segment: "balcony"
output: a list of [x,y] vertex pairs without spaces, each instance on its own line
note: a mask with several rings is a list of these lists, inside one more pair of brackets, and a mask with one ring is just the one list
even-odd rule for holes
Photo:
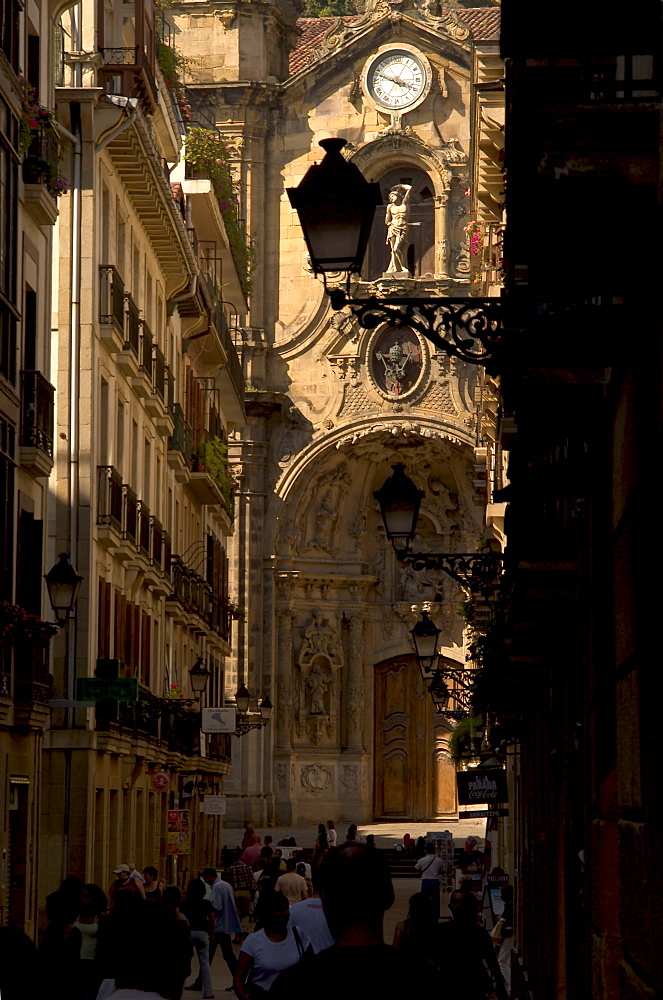
[[125,335],[125,312],[126,308],[124,284],[116,268],[112,265],[101,265],[99,269],[100,286],[99,291],[99,315],[100,339],[113,355],[124,349]]
[[[110,703],[102,707],[98,703],[95,722],[96,732],[114,733],[159,744],[160,749],[172,754],[179,754],[190,757],[200,754],[200,713],[192,709],[188,703],[178,699],[159,698],[142,688],[138,700],[132,704]],[[219,745],[219,752],[228,747],[226,743]],[[214,759],[224,759],[220,754]]]
[[98,69],[99,85],[104,88],[105,93],[138,98],[145,114],[153,115],[158,101],[158,92],[154,75],[145,51],[140,45],[130,47],[105,47],[99,50],[104,64]]
[[140,331],[138,349],[138,369],[137,374],[131,377],[130,381],[138,397],[144,400],[148,399],[152,392],[152,365],[153,337],[150,329],[144,320],[139,320]]
[[62,189],[62,182],[59,173],[59,143],[57,134],[51,125],[43,125],[35,132],[23,162],[22,171],[23,175],[25,202],[27,209],[39,225],[54,225],[58,215],[57,196]]
[[122,351],[117,354],[116,361],[118,369],[130,379],[138,376],[140,362],[141,334],[141,323],[138,309],[130,294],[125,293],[125,317],[124,340]]
[[21,426],[19,442],[19,459],[21,467],[36,478],[46,478],[50,475],[53,465],[54,403],[55,389],[40,372],[23,370],[21,374]]
[[243,404],[245,388],[245,382],[241,363],[228,324],[223,304],[218,301],[211,313],[211,322],[227,360],[225,365],[221,372],[222,377],[226,377],[229,381],[236,396],[244,416]]
[[123,480],[120,472],[112,466],[98,466],[97,536],[100,543],[108,548],[112,555],[121,560],[137,560],[135,568],[152,573],[152,589],[161,588],[161,593],[166,594],[170,592],[171,545],[169,536],[158,519],[151,515],[147,506]]
[[14,726],[44,726],[49,714],[48,702],[52,695],[52,678],[49,672],[49,642],[21,640],[16,643],[14,654]]
[[172,587],[167,604],[167,612],[179,622],[195,630],[195,623],[190,620],[198,618],[204,630],[215,633],[230,645],[231,634],[232,610],[227,599],[220,593],[196,571],[185,564],[181,557],[175,555],[172,559]]
[[168,448],[168,466],[174,471],[176,480],[181,483],[186,483],[189,478],[189,472],[194,453],[191,426],[185,421],[184,413],[179,403],[172,406],[173,432],[169,439]]

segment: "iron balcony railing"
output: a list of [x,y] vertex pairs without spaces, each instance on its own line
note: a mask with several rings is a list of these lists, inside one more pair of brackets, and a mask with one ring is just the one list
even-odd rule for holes
[[245,385],[241,362],[240,362],[235,345],[232,338],[222,302],[217,303],[211,315],[212,322],[226,354],[228,358],[227,365],[228,372],[240,400],[244,400]]
[[109,325],[113,325],[124,340],[125,310],[125,295],[124,284],[116,268],[112,265],[100,265],[100,274],[99,323]]
[[127,484],[123,484],[123,494],[124,512],[123,533],[126,540],[138,547],[139,502],[136,494]]
[[143,501],[139,501],[138,508],[139,519],[138,526],[138,546],[148,558],[151,556],[151,532],[152,526],[150,513],[147,504]]
[[130,46],[103,47],[99,50],[104,64],[99,69],[99,79],[106,92],[119,93],[127,97],[138,96],[149,113],[157,102],[158,92],[154,75],[147,55],[142,45]]
[[157,344],[154,344],[152,348],[152,379],[154,391],[161,399],[162,401],[166,401],[166,392],[167,368],[165,358],[163,353]]
[[23,370],[21,374],[21,420],[20,445],[26,447],[34,447],[39,449],[51,458],[53,457],[54,413],[54,397],[55,389],[39,371]]
[[193,442],[192,431],[190,426],[185,419],[183,410],[180,404],[177,403],[172,406],[172,415],[174,426],[173,434],[169,439],[168,450],[179,450],[188,466],[191,462],[193,457]]
[[114,526],[118,532],[122,532],[124,527],[124,495],[122,477],[118,470],[111,466],[98,466],[98,502],[97,523]]
[[50,124],[41,126],[34,133],[22,165],[23,181],[28,184],[43,184],[54,198],[60,192],[58,167],[59,161],[59,143],[58,136],[54,128]]
[[132,352],[137,359],[139,359],[140,349],[141,329],[140,331],[141,322],[139,316],[139,311],[130,294],[125,293],[126,309],[126,321],[124,349]]
[[191,614],[195,614],[203,620],[209,628],[227,641],[230,641],[231,631],[232,613],[223,595],[215,590],[200,574],[185,564],[179,556],[173,556],[172,561],[172,589],[171,600],[175,600]]
[[152,381],[153,337],[148,325],[144,320],[140,320],[140,325],[141,331],[140,335],[139,362],[140,367],[144,374]]

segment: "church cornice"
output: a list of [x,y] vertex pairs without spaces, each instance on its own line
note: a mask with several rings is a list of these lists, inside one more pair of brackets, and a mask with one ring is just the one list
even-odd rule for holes
[[399,5],[396,0],[392,4],[381,3],[373,10],[352,23],[340,16],[330,25],[312,51],[308,63],[283,83],[284,89],[294,88],[304,82],[308,74],[314,71],[316,83],[323,77],[326,67],[335,72],[339,61],[347,58],[353,48],[360,48],[373,34],[401,34],[408,28],[419,36],[428,37],[433,51],[454,61],[469,71],[470,66],[471,36],[470,29],[450,12],[444,17],[423,14],[419,9],[404,11],[392,9]]

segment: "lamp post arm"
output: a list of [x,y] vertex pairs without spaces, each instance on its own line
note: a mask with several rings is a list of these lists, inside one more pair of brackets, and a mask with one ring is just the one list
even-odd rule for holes
[[504,562],[504,555],[500,553],[411,553],[395,549],[399,562],[411,566],[416,572],[424,569],[433,570],[442,570],[450,576],[463,588],[473,593],[480,593],[488,597],[492,596],[498,588]]

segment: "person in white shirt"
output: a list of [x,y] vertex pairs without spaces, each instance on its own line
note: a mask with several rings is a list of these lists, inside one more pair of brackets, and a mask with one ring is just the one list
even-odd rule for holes
[[283,893],[275,892],[269,895],[264,914],[264,927],[247,936],[240,949],[239,963],[234,975],[233,983],[236,995],[241,1000],[250,1000],[246,984],[250,972],[252,995],[260,991],[268,992],[279,974],[297,963],[307,951],[313,951],[308,936],[291,921],[288,902]]
[[333,820],[328,820],[326,825],[328,831],[327,833],[328,845],[331,850],[337,846],[337,834],[335,829],[335,825]]
[[438,921],[440,914],[440,888],[439,875],[444,866],[443,860],[436,856],[434,843],[430,842],[426,846],[427,854],[416,862],[415,867],[421,874],[421,890],[430,900],[434,917]]
[[313,878],[313,896],[291,906],[290,913],[291,921],[306,934],[311,943],[313,951],[316,954],[334,945],[335,941],[331,933],[323,908],[322,901],[317,892],[319,881],[317,868]]

